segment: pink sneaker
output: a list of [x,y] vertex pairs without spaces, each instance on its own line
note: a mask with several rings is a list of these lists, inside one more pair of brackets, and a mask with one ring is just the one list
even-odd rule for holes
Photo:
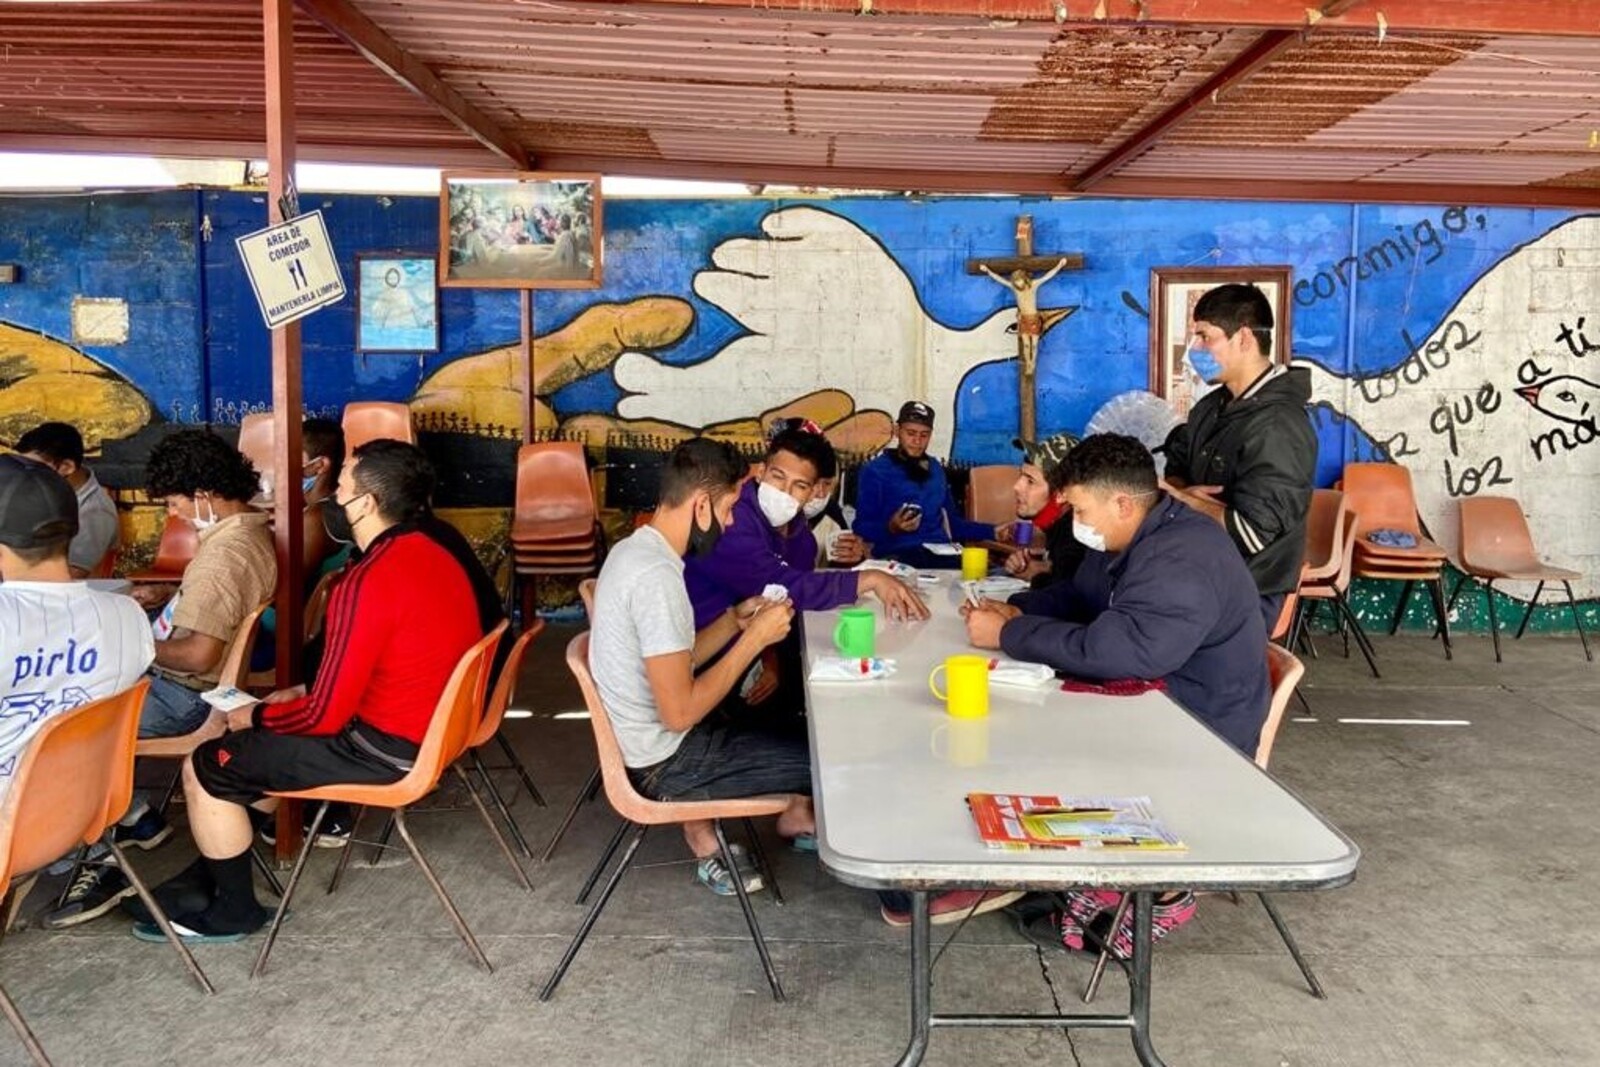
[[[1153,908],[1152,925],[1152,944],[1158,943],[1174,929],[1192,919],[1197,909],[1196,899],[1193,893],[1186,891],[1172,901],[1165,903],[1156,903]],[[1130,959],[1133,945],[1133,911],[1131,905],[1112,937],[1110,947],[1112,956],[1122,960]]]
[[1067,914],[1081,927],[1087,925],[1102,912],[1115,909],[1121,901],[1121,893],[1105,890],[1075,890],[1065,893]]

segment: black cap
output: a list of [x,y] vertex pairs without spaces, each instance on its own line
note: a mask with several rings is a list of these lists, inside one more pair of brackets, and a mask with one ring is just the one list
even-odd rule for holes
[[934,425],[934,413],[932,408],[926,404],[916,401],[906,401],[900,409],[896,423],[911,423],[925,425],[931,429]]
[[72,538],[79,530],[76,494],[64,478],[46,465],[12,454],[0,455],[0,543],[14,549],[38,548]]

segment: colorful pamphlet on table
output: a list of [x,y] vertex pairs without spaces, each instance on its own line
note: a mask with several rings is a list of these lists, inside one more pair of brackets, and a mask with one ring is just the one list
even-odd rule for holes
[[1153,815],[1148,797],[1127,797],[969,793],[966,800],[981,839],[992,848],[1013,851],[1036,849],[1097,849],[1123,851],[1182,851],[1188,848]]

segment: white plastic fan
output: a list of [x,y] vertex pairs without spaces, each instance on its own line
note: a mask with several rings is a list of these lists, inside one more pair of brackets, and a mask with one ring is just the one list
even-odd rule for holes
[[[1115,433],[1133,437],[1152,450],[1162,445],[1171,431],[1183,421],[1165,400],[1148,391],[1135,390],[1119,394],[1108,401],[1092,416],[1086,427],[1086,434]],[[1158,473],[1164,469],[1164,455],[1156,454]]]

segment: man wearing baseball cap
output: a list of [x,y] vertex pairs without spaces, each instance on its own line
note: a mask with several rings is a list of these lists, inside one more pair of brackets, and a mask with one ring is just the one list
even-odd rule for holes
[[[26,746],[50,718],[125,690],[137,682],[154,659],[153,637],[145,614],[132,598],[98,591],[70,577],[69,548],[79,528],[77,495],[67,481],[50,466],[16,455],[0,455],[0,620],[0,727],[0,799],[8,791]],[[80,921],[105,912],[133,890],[118,870],[110,870],[103,878],[107,891],[92,914],[82,914]]]
[[[1004,560],[1008,573],[1029,581],[1037,588],[1070,578],[1087,550],[1071,533],[1070,508],[1063,502],[1064,488],[1056,482],[1068,454],[1078,443],[1078,438],[1070,433],[1060,433],[1036,442],[1014,439],[1013,445],[1025,454],[1014,488],[1018,520],[1014,537],[1019,547]],[[1034,554],[1029,527],[1037,527],[1045,534],[1044,560]]]
[[907,401],[900,409],[896,427],[897,443],[863,466],[860,471],[855,532],[873,547],[875,556],[900,560],[919,567],[954,567],[954,558],[935,556],[922,546],[930,543],[987,540],[997,537],[993,526],[964,519],[953,500],[943,466],[927,453],[934,427],[933,408],[919,401]]

